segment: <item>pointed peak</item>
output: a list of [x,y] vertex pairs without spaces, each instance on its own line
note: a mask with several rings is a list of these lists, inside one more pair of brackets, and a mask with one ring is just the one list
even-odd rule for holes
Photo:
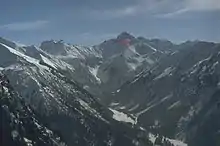
[[123,32],[121,33],[117,36],[117,39],[131,39],[131,40],[136,38],[127,32]]
[[68,45],[63,42],[65,41],[61,40],[58,41],[54,40],[47,40],[49,41],[45,41],[41,43],[40,48],[41,49],[45,51],[50,54],[57,55],[63,54],[65,55],[67,54],[66,47],[68,47]]

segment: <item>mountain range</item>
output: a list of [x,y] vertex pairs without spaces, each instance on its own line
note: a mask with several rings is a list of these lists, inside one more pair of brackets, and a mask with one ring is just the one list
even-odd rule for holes
[[151,146],[155,145],[168,146],[205,146],[209,145],[220,146],[220,64],[220,43],[197,41],[189,41],[179,44],[175,44],[167,40],[155,39],[147,39],[143,37],[135,37],[124,31],[115,38],[105,41],[100,44],[90,47],[68,44],[61,40],[57,41],[51,40],[42,42],[39,47],[23,45],[0,37],[0,86],[1,120],[1,142],[5,145],[38,145],[115,146]]

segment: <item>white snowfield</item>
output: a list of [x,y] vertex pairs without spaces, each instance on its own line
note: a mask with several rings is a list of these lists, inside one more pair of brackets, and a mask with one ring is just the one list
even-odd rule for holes
[[130,117],[126,114],[113,109],[109,108],[114,114],[113,113],[113,118],[118,121],[129,123],[134,124],[136,124],[136,121]]
[[[171,139],[164,137],[164,138],[170,142],[175,146],[189,146],[187,144],[181,141],[177,140]],[[158,136],[153,135],[155,134],[149,133],[149,140],[154,144],[157,137]]]
[[100,77],[99,79],[97,75],[99,67],[100,66],[97,66],[93,68],[91,67],[89,67],[89,70],[90,72],[95,78],[98,82],[99,83],[101,83]]
[[45,57],[41,54],[40,55],[41,57],[44,62],[45,63],[56,69],[57,69],[56,65],[49,60],[49,59]]
[[170,67],[167,68],[158,76],[153,80],[157,80],[162,78],[166,76],[170,76],[175,69],[176,68]]

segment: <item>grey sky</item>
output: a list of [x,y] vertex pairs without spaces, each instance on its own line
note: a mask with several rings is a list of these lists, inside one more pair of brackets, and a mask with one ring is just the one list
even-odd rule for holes
[[40,0],[36,1],[24,0],[1,0],[0,11],[0,36],[5,37],[20,42],[30,44],[37,44],[46,39],[62,39],[70,43],[85,44],[85,45],[98,43],[106,39],[114,37],[122,31],[127,31],[137,36],[141,35],[150,38],[154,37],[166,39],[176,42],[184,41],[189,39],[193,40],[197,39],[220,42],[220,0],[110,0],[67,0],[63,1],[59,0]]

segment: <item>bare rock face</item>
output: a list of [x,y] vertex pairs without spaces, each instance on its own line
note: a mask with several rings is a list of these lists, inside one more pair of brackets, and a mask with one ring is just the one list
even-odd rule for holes
[[31,145],[54,146],[64,146],[66,145],[60,138],[57,134],[53,132],[45,126],[42,122],[43,121],[44,121],[40,116],[36,115],[32,108],[25,103],[24,99],[23,99],[14,91],[12,86],[11,86],[8,78],[0,72],[0,89],[1,87],[0,94],[0,112],[1,118],[0,123],[1,127],[0,128],[1,130],[0,134],[1,138],[0,143],[3,145],[18,146]]

